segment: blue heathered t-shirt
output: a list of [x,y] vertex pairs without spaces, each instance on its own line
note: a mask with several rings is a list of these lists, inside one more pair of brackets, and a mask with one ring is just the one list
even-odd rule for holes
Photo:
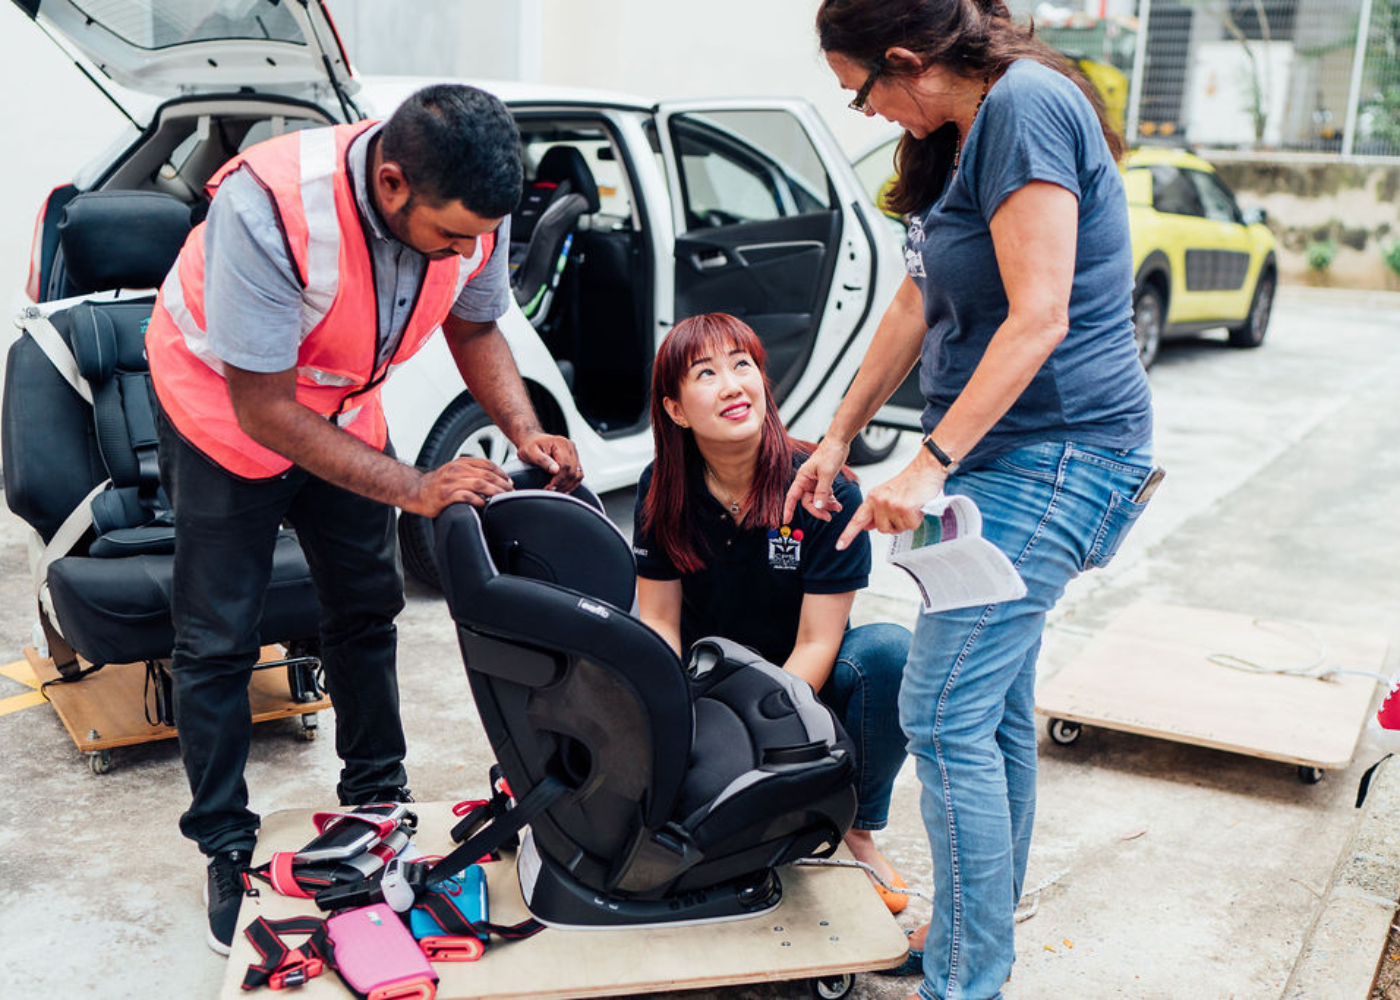
[[1018,400],[963,460],[963,467],[975,466],[1016,448],[1047,441],[1066,441],[1121,450],[1150,443],[1152,432],[1151,395],[1133,338],[1132,305],[1133,273],[1126,201],[1121,178],[1092,107],[1073,81],[1033,60],[1015,61],[989,91],[963,146],[959,168],[936,201],[921,213],[913,213],[905,249],[906,269],[922,293],[928,330],[923,342],[920,386],[926,402],[921,425],[931,432],[963,389],[1009,310],[988,225],[1005,198],[1032,181],[1049,181],[1075,194],[1079,201],[1078,240],[1067,333]]

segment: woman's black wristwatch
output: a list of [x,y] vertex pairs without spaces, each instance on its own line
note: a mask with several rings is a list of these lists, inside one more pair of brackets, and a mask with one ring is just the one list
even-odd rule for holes
[[945,473],[949,476],[956,474],[959,468],[960,463],[954,460],[934,442],[931,433],[923,436],[922,443],[924,447],[944,469]]

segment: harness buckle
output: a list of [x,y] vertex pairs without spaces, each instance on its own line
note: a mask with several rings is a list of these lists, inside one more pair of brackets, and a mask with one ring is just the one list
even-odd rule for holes
[[285,988],[301,986],[322,973],[324,969],[323,959],[316,957],[302,957],[292,958],[269,977],[268,986],[273,990],[280,990]]

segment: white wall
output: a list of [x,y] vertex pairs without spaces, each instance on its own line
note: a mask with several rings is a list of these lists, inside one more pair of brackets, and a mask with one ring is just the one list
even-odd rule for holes
[[[840,90],[817,48],[813,22],[818,0],[707,0],[698,4],[629,0],[327,0],[353,64],[360,72],[537,80],[546,83],[617,90],[661,99],[729,95],[803,96],[815,102],[848,152],[857,153],[892,133],[882,120],[863,118],[845,107],[851,95]],[[44,196],[107,145],[124,120],[12,3],[0,3],[0,119],[12,144],[0,164],[0,309],[24,283],[35,211]]]
[[8,311],[13,295],[21,291],[26,280],[33,224],[38,207],[52,188],[69,180],[73,173],[110,143],[126,121],[13,3],[2,3],[0,7],[0,122],[7,140],[5,155],[0,158],[0,273],[0,308]]

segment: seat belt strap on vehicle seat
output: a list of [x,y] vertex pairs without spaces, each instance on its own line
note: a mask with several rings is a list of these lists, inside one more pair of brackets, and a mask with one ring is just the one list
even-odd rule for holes
[[[259,961],[248,965],[241,989],[250,990],[266,985],[275,990],[302,985],[323,972],[326,965],[335,966],[330,960],[330,948],[323,919],[310,917],[296,917],[272,921],[260,916],[245,929],[245,935],[259,955]],[[282,935],[309,935],[308,940],[296,949],[287,948]]]
[[31,551],[33,561],[32,572],[40,624],[49,647],[49,653],[62,679],[67,680],[77,679],[81,674],[75,652],[63,636],[54,614],[48,586],[47,573],[51,564],[68,555],[92,526],[93,520],[91,505],[94,498],[107,489],[112,481],[104,480],[82,498],[47,542],[43,543],[42,537],[34,534],[43,548]]
[[17,322],[23,331],[29,334],[54,367],[64,379],[89,405],[93,405],[93,394],[90,386],[80,373],[75,357],[52,322],[35,307],[31,306],[26,309]]

